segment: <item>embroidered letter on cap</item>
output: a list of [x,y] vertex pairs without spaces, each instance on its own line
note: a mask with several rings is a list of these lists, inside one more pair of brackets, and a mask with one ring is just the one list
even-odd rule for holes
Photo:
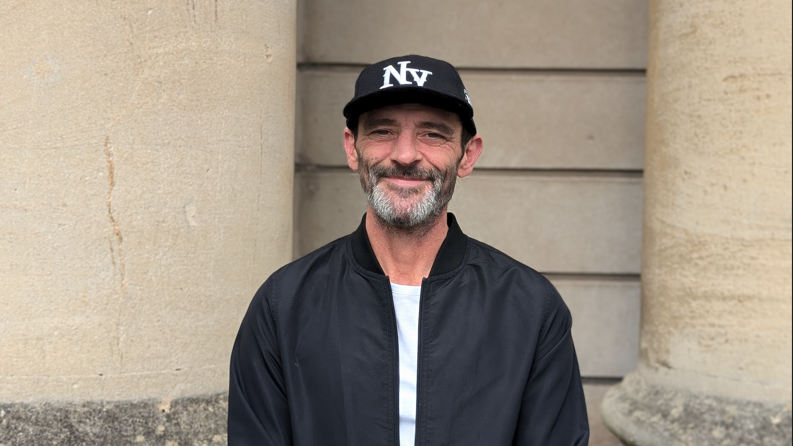
[[412,81],[408,81],[407,76],[408,71],[411,75],[413,80],[418,86],[423,87],[423,86],[427,80],[428,75],[432,75],[432,72],[406,67],[411,61],[402,61],[397,63],[400,67],[399,72],[391,65],[384,68],[384,84],[380,89],[394,86],[390,82],[393,75],[400,85],[411,85]]

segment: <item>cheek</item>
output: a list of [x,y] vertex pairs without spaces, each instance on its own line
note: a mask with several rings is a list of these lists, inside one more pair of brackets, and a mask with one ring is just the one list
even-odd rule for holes
[[371,160],[368,159],[359,151],[356,152],[357,156],[357,159],[358,169],[361,170],[363,169],[368,170],[368,166],[371,164]]
[[431,164],[431,165],[445,174],[453,174],[456,176],[460,160],[456,153],[449,153],[445,152],[443,153],[429,153],[423,157]]
[[356,147],[356,151],[358,159],[359,167],[362,165],[371,165],[379,163],[383,160],[388,158],[388,152],[379,148],[380,147],[365,145],[360,146]]

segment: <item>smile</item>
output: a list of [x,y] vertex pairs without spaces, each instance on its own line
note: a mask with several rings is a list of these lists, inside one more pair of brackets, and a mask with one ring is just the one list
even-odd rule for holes
[[415,187],[422,184],[431,181],[427,179],[416,178],[396,177],[384,177],[390,183],[397,186],[406,187]]

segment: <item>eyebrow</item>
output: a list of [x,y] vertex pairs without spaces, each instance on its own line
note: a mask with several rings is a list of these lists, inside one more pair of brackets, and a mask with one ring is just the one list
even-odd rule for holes
[[363,125],[363,129],[366,130],[381,126],[392,126],[397,124],[396,120],[388,118],[369,118],[364,121]]
[[432,129],[437,131],[445,135],[450,137],[454,135],[454,129],[451,127],[441,122],[429,121],[423,121],[418,123],[420,127]]
[[[454,136],[454,129],[446,124],[441,122],[433,121],[422,121],[418,123],[419,127],[435,130],[449,137]],[[396,120],[389,118],[368,118],[363,123],[363,129],[365,131],[382,126],[394,126],[398,124]]]

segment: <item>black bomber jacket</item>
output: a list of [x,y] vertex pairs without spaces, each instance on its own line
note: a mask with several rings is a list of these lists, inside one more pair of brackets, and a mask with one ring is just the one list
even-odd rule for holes
[[[398,340],[390,284],[371,249],[363,221],[354,234],[343,237],[278,270],[259,288],[243,320],[232,351],[229,399],[229,446],[399,446],[399,401]],[[449,229],[428,277],[422,281],[420,306],[416,424],[416,446],[552,446],[587,445],[589,434],[584,395],[571,333],[571,316],[561,297],[546,278],[495,249],[464,235],[450,213]]]

